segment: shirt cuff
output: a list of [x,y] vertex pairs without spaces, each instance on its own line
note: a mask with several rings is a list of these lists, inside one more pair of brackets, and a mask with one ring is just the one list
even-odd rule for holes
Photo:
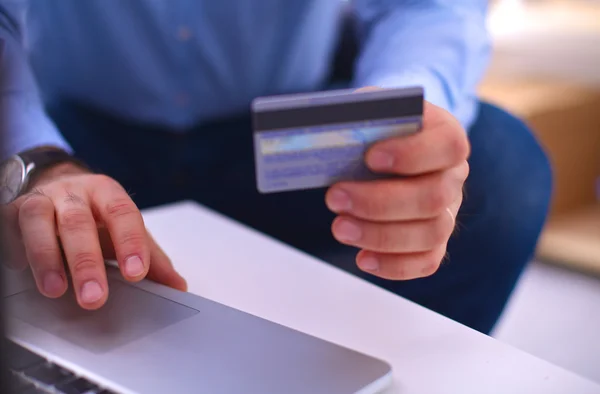
[[8,94],[0,98],[0,133],[3,137],[0,153],[0,161],[4,161],[9,157],[15,154],[41,146],[52,146],[66,150],[67,152],[72,153],[72,149],[63,137],[45,112],[38,98],[30,94]]

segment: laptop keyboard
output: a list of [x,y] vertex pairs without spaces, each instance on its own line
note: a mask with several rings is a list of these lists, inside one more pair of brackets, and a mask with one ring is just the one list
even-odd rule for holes
[[8,341],[8,365],[11,372],[10,380],[11,393],[18,394],[36,394],[40,393],[47,394],[116,394],[113,392],[102,388],[82,377],[78,376],[66,369],[54,364],[25,348],[12,341]]

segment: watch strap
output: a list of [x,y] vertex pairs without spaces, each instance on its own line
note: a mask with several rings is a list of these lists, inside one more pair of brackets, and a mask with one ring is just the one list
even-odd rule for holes
[[90,169],[87,165],[66,151],[56,148],[41,148],[20,153],[19,155],[26,165],[33,163],[35,166],[34,171],[37,171],[48,168],[61,163],[71,162],[83,168]]

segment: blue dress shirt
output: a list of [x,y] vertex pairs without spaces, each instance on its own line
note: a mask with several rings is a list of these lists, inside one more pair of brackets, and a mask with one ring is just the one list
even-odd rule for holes
[[[59,98],[75,99],[125,118],[169,127],[175,132],[184,132],[188,126],[213,118],[246,110],[254,96],[315,90],[322,87],[335,49],[341,4],[339,0],[0,0],[0,39],[6,42],[1,66],[4,82],[0,96],[0,130],[5,138],[1,157],[44,144],[70,149],[43,109],[44,102]],[[489,55],[489,42],[485,21],[488,0],[354,0],[354,7],[361,24],[362,48],[356,67],[355,86],[393,87],[422,85],[428,100],[449,110],[467,127],[472,121],[477,108],[476,87],[486,67]]]

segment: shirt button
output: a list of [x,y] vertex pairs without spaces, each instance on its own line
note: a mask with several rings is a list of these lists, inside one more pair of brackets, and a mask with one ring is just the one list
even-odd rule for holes
[[185,26],[180,26],[178,29],[177,36],[179,40],[183,42],[187,41],[191,38],[192,34],[192,33],[189,27]]

